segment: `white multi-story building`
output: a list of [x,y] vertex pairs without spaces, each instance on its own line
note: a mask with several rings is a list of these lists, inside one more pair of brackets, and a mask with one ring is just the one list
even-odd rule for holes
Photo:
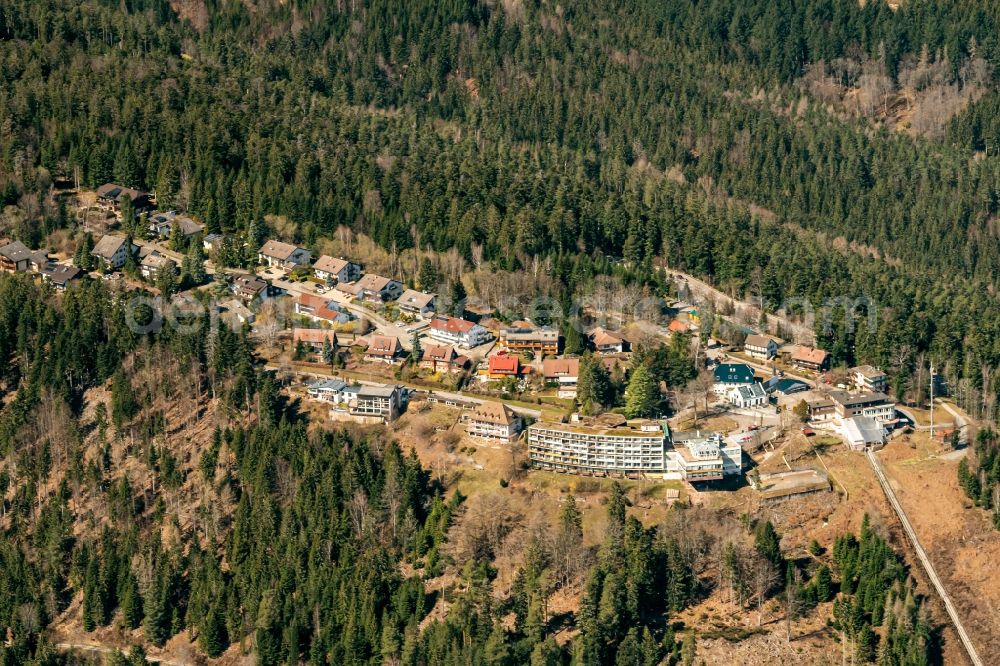
[[487,440],[508,442],[514,439],[523,427],[523,419],[502,403],[496,402],[484,402],[476,407],[468,417],[466,428],[468,435]]
[[429,336],[440,342],[468,349],[484,344],[493,339],[492,334],[482,326],[466,320],[455,317],[441,315],[433,318],[430,323]]
[[672,476],[691,482],[715,481],[720,480],[729,475],[738,475],[742,473],[742,449],[738,442],[725,440],[716,433],[708,433],[703,436],[699,433],[692,437],[679,437],[667,454],[668,477]]
[[883,425],[887,424],[896,420],[896,411],[895,404],[885,394],[877,392],[871,393],[867,392],[858,394],[851,394],[845,391],[833,391],[828,395],[834,404],[836,415],[840,421],[858,416],[869,417]]
[[857,387],[869,391],[877,393],[884,392],[887,387],[887,375],[881,370],[871,365],[863,365],[851,369],[852,379]]
[[669,436],[666,427],[656,422],[647,422],[637,427],[620,426],[616,427],[594,427],[576,423],[570,424],[538,422],[528,427],[529,455],[533,466],[557,471],[590,474],[623,474],[627,475],[662,474],[666,471],[665,455]]
[[399,386],[385,385],[387,386],[362,386],[350,407],[350,415],[357,417],[379,419],[387,423],[396,419],[402,411],[404,400],[402,390]]
[[778,345],[775,339],[767,335],[751,334],[746,337],[744,344],[744,350],[747,355],[753,358],[757,358],[767,360],[774,358],[778,350]]

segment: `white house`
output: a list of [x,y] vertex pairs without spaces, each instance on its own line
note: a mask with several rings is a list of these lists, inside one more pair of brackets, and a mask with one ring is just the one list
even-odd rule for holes
[[768,401],[767,394],[762,385],[758,382],[748,386],[737,386],[732,388],[727,395],[729,402],[735,406],[741,408],[752,408],[765,406]]
[[863,365],[851,369],[852,378],[855,385],[859,388],[872,392],[884,392],[887,387],[887,377],[885,373],[878,368],[871,365]]
[[361,266],[343,258],[336,258],[326,255],[322,255],[313,266],[314,273],[316,277],[327,282],[350,282],[358,279],[361,274]]
[[273,240],[268,240],[260,249],[258,253],[259,263],[272,267],[278,267],[290,269],[296,266],[308,265],[311,261],[311,252],[305,249],[291,244]]
[[366,300],[380,300],[384,302],[397,299],[403,294],[403,286],[400,281],[370,273],[365,275],[356,283],[357,295]]
[[767,360],[774,358],[778,350],[778,345],[776,340],[770,336],[755,334],[751,334],[746,337],[744,344],[744,350],[747,355],[753,358],[757,358]]
[[740,363],[741,364],[719,364],[714,370],[714,382],[713,389],[716,394],[722,396],[727,395],[731,389],[742,386],[750,386],[758,382],[752,369],[748,365]]
[[417,317],[428,317],[434,313],[436,306],[436,295],[432,293],[428,293],[407,289],[398,299],[397,303],[400,310]]
[[105,235],[96,245],[92,251],[91,254],[101,260],[105,268],[112,269],[119,269],[124,265],[129,254],[135,255],[139,247],[124,237],[109,235]]
[[433,318],[430,323],[429,335],[440,342],[466,348],[476,347],[492,340],[492,334],[482,326],[466,320],[455,317],[439,315]]

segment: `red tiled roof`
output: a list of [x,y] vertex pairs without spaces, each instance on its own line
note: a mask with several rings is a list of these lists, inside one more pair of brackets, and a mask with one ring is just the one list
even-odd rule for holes
[[516,355],[500,354],[489,357],[489,372],[492,374],[509,374],[516,375],[519,371],[519,359]]
[[398,338],[389,336],[371,336],[366,354],[374,356],[393,356],[399,351],[400,347]]
[[449,332],[449,333],[459,335],[468,333],[475,325],[474,323],[466,320],[455,317],[440,316],[432,319],[430,326],[434,329]]

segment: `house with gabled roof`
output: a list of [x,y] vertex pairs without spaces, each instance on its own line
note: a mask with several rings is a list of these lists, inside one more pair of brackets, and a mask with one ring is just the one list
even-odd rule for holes
[[20,241],[16,240],[0,246],[0,270],[11,272],[20,272],[28,270],[30,262],[33,252],[25,245]]
[[353,319],[352,315],[331,300],[307,293],[302,293],[297,298],[294,305],[295,313],[317,322],[327,323],[331,325],[348,323]]
[[469,362],[467,357],[458,355],[453,346],[443,345],[427,345],[422,350],[422,355],[419,363],[419,367],[435,372],[444,372],[448,373],[459,372],[465,369]]
[[124,266],[129,255],[135,256],[139,248],[125,237],[112,235],[105,235],[98,242],[90,254],[97,257],[106,269],[116,270]]
[[66,266],[55,264],[51,264],[41,270],[41,274],[43,281],[52,284],[57,290],[64,290],[72,282],[80,279],[85,275],[82,269],[72,266]]
[[398,338],[394,336],[388,336],[374,335],[369,338],[369,344],[365,354],[365,360],[373,362],[380,362],[392,365],[400,363],[404,355],[404,351]]
[[290,269],[298,266],[310,265],[312,259],[310,251],[295,245],[275,240],[269,240],[258,251],[258,262],[271,267]]
[[411,289],[406,289],[399,297],[397,301],[398,306],[401,311],[416,317],[423,318],[433,315],[436,308],[436,294],[422,292]]
[[728,391],[727,398],[730,403],[739,408],[749,408],[762,407],[766,405],[768,401],[767,394],[761,383],[757,382],[748,386],[746,385],[735,386]]
[[321,351],[326,343],[332,348],[336,348],[341,346],[337,335],[334,331],[323,329],[301,328],[294,328],[292,337],[294,345],[298,346],[300,343],[314,351]]
[[397,299],[402,295],[404,289],[402,283],[393,279],[375,274],[369,273],[363,276],[357,281],[356,286],[358,291],[357,295],[366,300],[386,302]]
[[796,345],[791,351],[789,358],[790,362],[796,367],[816,371],[821,371],[829,368],[830,354],[826,351],[818,348],[800,345]]
[[144,192],[112,183],[108,183],[100,186],[96,191],[98,207],[117,213],[121,213],[121,204],[125,199],[129,200],[136,215],[153,209],[150,195]]
[[234,275],[231,286],[231,291],[245,303],[260,302],[270,298],[270,286],[267,281],[254,274],[248,273]]
[[602,327],[598,327],[591,332],[588,336],[592,347],[597,353],[604,354],[622,353],[629,351],[629,342],[623,337],[617,333],[608,330]]
[[477,406],[467,418],[466,431],[470,436],[486,440],[508,442],[513,441],[523,428],[523,419],[507,406],[500,402],[485,401]]
[[558,385],[558,398],[575,398],[577,393],[577,387],[579,376],[580,358],[564,358],[562,359],[544,359],[542,366],[544,380],[548,383],[554,383]]
[[153,251],[145,256],[140,263],[140,271],[143,277],[148,280],[156,280],[160,273],[170,267],[176,268],[176,263],[172,259],[161,254],[159,252]]
[[487,363],[487,373],[486,377],[490,380],[498,380],[510,377],[518,378],[521,373],[520,359],[515,355],[502,352],[489,357]]
[[322,255],[313,266],[314,275],[319,279],[331,283],[351,282],[357,280],[361,275],[361,266],[344,258],[335,258],[328,255]]
[[770,360],[777,354],[778,348],[778,343],[776,339],[768,335],[756,334],[751,334],[746,337],[744,343],[744,352],[751,357],[766,360]]
[[741,363],[724,363],[716,366],[713,372],[714,378],[714,391],[718,396],[727,395],[731,389],[741,386],[748,386],[758,383],[754,373],[749,365]]

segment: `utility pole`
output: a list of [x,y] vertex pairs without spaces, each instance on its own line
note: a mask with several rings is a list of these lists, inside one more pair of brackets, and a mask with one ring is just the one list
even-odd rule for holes
[[934,435],[934,367],[932,362],[930,370],[930,437],[933,442]]

